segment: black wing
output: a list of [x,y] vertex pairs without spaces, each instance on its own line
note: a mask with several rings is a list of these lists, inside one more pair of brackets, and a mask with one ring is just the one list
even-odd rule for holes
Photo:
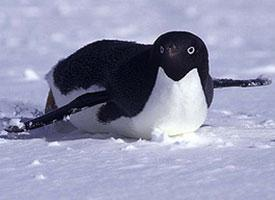
[[110,99],[109,94],[105,91],[101,91],[99,92],[91,93],[87,93],[78,97],[69,103],[55,110],[44,115],[28,121],[23,123],[23,127],[14,126],[10,126],[4,129],[8,132],[22,132],[34,129],[45,126],[64,119],[65,117],[78,112],[84,109],[84,108],[91,107],[98,104],[103,103],[104,103]]
[[263,86],[270,85],[272,82],[272,80],[268,78],[260,76],[261,77],[259,77],[255,79],[242,80],[226,79],[215,79],[213,80],[214,86],[214,88],[234,87],[252,87]]

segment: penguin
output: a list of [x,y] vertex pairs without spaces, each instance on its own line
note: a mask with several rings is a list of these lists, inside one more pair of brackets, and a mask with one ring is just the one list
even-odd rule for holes
[[105,132],[111,132],[128,137],[137,138],[151,139],[154,131],[160,131],[170,136],[193,132],[200,128],[207,116],[207,112],[213,100],[214,88],[233,86],[252,86],[269,84],[269,80],[251,80],[237,82],[233,80],[221,79],[213,80],[209,73],[209,64],[208,51],[206,45],[199,37],[192,33],[184,31],[172,31],[160,35],[153,44],[141,44],[133,42],[114,40],[103,40],[94,42],[83,47],[65,59],[58,62],[46,76],[50,89],[45,109],[46,115],[24,123],[21,128],[10,126],[9,131],[18,132],[43,126],[51,123],[55,120],[61,120],[70,114],[69,121],[75,128],[88,132],[98,133]]
[[90,92],[106,91],[111,96],[105,102],[71,116],[69,121],[79,129],[90,132],[112,132],[130,137],[150,139],[153,131],[157,129],[172,136],[195,131],[201,126],[207,115],[207,109],[211,104],[213,96],[213,82],[209,73],[207,49],[203,41],[192,33],[184,32],[170,32],[160,36],[152,45],[145,45],[132,42],[109,40],[98,41],[88,45],[79,50],[72,55],[58,63],[46,76],[52,95],[55,103],[53,107],[62,107],[80,95]]

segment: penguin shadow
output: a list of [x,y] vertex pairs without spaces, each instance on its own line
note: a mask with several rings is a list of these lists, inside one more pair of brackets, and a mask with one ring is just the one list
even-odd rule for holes
[[[1,129],[0,139],[11,140],[24,140],[39,139],[43,139],[48,142],[61,141],[79,140],[84,139],[88,139],[105,140],[113,138],[114,139],[123,139],[126,143],[131,143],[136,141],[136,139],[127,138],[117,134],[105,132],[97,133],[90,133],[78,130],[69,126],[62,130],[62,126],[66,126],[66,122],[62,122],[60,126],[58,123],[59,127],[56,127],[57,124],[47,126],[21,133],[9,133],[4,130],[5,124],[7,124],[10,120],[10,118],[1,118],[0,121],[0,131]],[[23,121],[27,121],[29,119],[25,118],[21,120]]]

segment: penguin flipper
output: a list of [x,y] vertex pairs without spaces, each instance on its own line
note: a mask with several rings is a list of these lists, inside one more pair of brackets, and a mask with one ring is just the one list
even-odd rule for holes
[[83,109],[85,108],[94,106],[98,104],[104,103],[110,100],[109,92],[105,91],[99,91],[101,92],[87,93],[82,95],[78,97],[69,103],[57,109],[47,113],[41,116],[28,121],[23,123],[19,126],[8,126],[8,127],[4,129],[8,132],[22,132],[34,129],[48,125],[61,120],[66,119],[66,117],[72,114],[79,112]]
[[259,78],[253,79],[243,80],[225,79],[215,79],[213,80],[214,88],[235,87],[252,87],[263,86],[270,85],[272,82],[272,80],[268,78],[261,76],[257,77]]
[[207,105],[209,108],[213,100],[214,90],[214,82],[211,76],[209,74],[203,84],[203,88],[206,99]]

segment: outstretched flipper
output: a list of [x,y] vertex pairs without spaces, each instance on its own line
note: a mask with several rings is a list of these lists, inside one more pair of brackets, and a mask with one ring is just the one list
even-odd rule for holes
[[107,91],[101,91],[99,92],[91,93],[87,93],[78,97],[69,103],[55,110],[44,115],[28,121],[23,123],[22,127],[16,126],[10,126],[4,129],[8,132],[22,132],[34,129],[45,126],[64,119],[65,117],[78,112],[85,108],[94,106],[95,105],[111,100]]
[[272,80],[268,78],[261,76],[257,77],[259,78],[254,79],[242,80],[224,79],[215,79],[213,80],[214,86],[214,88],[234,87],[252,87],[263,86],[270,85],[272,82]]

